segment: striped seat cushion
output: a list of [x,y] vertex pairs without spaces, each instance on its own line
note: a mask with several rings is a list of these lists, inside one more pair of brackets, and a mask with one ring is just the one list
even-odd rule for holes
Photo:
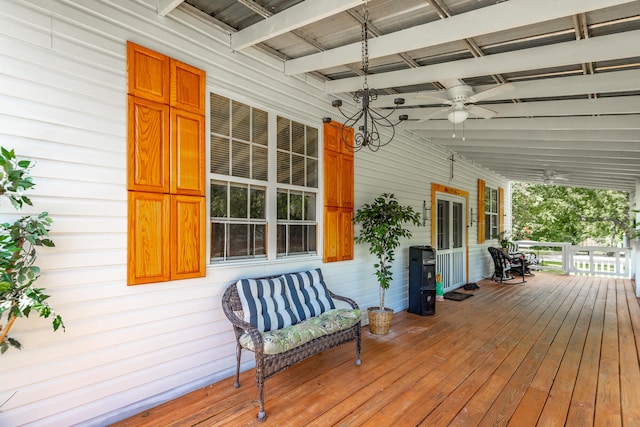
[[290,273],[282,276],[283,280],[286,284],[288,293],[293,309],[297,316],[298,321],[302,321],[309,318],[317,316],[331,309],[335,309],[335,304],[329,294],[320,269],[318,269],[297,273]]
[[286,288],[281,278],[277,277],[272,279],[241,279],[236,284],[243,310],[244,320],[262,332],[280,329],[297,323],[297,318],[291,307],[289,300],[286,295]]

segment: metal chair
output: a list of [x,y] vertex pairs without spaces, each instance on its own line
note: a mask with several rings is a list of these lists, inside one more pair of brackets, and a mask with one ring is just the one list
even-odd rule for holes
[[511,271],[518,272],[522,277],[522,283],[526,282],[524,277],[526,272],[526,263],[524,258],[514,257],[510,257],[500,250],[500,248],[489,247],[488,249],[494,263],[494,272],[491,278],[493,280],[499,279],[498,281],[503,284],[505,280],[513,280],[514,278],[510,273]]

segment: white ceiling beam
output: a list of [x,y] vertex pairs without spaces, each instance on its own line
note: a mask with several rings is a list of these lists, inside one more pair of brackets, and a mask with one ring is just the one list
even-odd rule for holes
[[[464,122],[465,130],[517,130],[521,131],[532,130],[640,130],[640,113],[631,115],[610,116],[558,117],[528,118],[496,118],[488,120],[482,119],[469,119]],[[419,123],[412,121],[403,122],[401,126],[407,129],[418,130],[439,130],[452,131],[452,124],[447,120],[430,120]]]
[[581,151],[591,151],[602,152],[605,145],[608,151],[617,151],[640,152],[640,143],[634,142],[622,142],[602,140],[603,141],[583,141],[579,140],[551,141],[531,139],[526,140],[512,141],[485,139],[477,139],[462,141],[460,139],[442,138],[430,139],[435,143],[444,146],[449,146],[453,140],[458,147],[468,147],[472,149],[488,150],[493,149],[496,153],[500,153],[500,150],[508,148],[516,148],[522,150],[550,150],[555,151],[555,154],[567,150],[569,155],[577,155]]
[[157,0],[157,14],[160,16],[165,16],[169,14],[173,10],[179,6],[185,0]]
[[[616,34],[514,51],[474,58],[409,69],[369,75],[368,80],[369,86],[378,89],[428,83],[444,79],[473,77],[571,65],[592,62],[603,61],[640,56],[640,29]],[[330,94],[352,92],[362,87],[362,76],[325,82],[325,93]]]
[[231,48],[236,51],[240,50],[285,33],[334,15],[362,4],[364,0],[323,0],[322,2],[315,0],[307,0],[293,6],[262,21],[256,23],[231,35]]
[[[632,70],[554,78],[514,82],[510,83],[515,89],[490,98],[492,101],[502,100],[536,98],[555,97],[606,93],[630,91],[640,91],[640,69]],[[401,96],[405,99],[405,106],[439,104],[436,100],[420,97],[426,95],[446,100],[447,96],[446,90],[440,91],[416,92],[380,96],[376,102],[377,106],[384,106],[393,107],[394,99]],[[483,85],[474,87],[476,93],[490,89],[496,85]]]
[[[477,139],[506,140],[513,144],[518,144],[520,140],[569,141],[621,141],[634,142],[640,144],[640,133],[636,130],[532,130],[525,131],[519,130],[469,130],[465,128],[464,135],[467,141]],[[440,144],[440,138],[451,138],[452,132],[451,125],[448,130],[437,130],[421,131],[421,134],[429,138],[438,138]],[[457,128],[457,139],[451,139],[451,144],[457,143],[454,141],[460,141],[461,131]]]
[[[565,116],[611,114],[635,114],[640,113],[640,96],[622,96],[591,99],[580,99],[502,104],[493,104],[485,106],[497,113],[497,117],[521,117],[544,116]],[[412,119],[424,119],[443,109],[435,106],[435,108],[417,108],[402,110]],[[441,117],[446,117],[446,112],[443,112]]]
[[[516,151],[509,151],[501,157],[496,155],[496,151],[479,152],[467,151],[462,150],[456,153],[471,159],[484,163],[493,164],[504,164],[505,168],[510,167],[527,170],[537,170],[544,169],[557,170],[561,167],[564,169],[573,169],[577,170],[582,169],[588,165],[599,164],[609,169],[614,170],[618,167],[620,172],[633,172],[637,174],[640,163],[640,159],[629,159],[624,162],[618,162],[619,159],[599,159],[595,157],[576,157],[574,149],[573,156],[568,152],[561,154],[555,154],[543,155],[535,161],[531,161],[530,156],[537,156],[537,153],[524,155],[520,154]],[[592,170],[591,173],[602,172],[599,170]],[[509,161],[505,162],[508,157]]]
[[[628,3],[632,0],[538,0],[534,2],[530,0],[510,0],[444,19],[413,27],[369,40],[369,58],[375,58],[465,39],[515,28],[613,6]],[[335,49],[286,61],[285,68],[285,75],[293,75],[356,62],[360,59],[361,52],[360,43],[353,43]]]

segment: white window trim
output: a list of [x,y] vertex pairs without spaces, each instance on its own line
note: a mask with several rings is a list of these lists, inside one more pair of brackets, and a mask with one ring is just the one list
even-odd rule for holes
[[[219,88],[207,85],[206,90],[205,115],[206,137],[206,196],[207,210],[206,251],[207,263],[206,268],[219,268],[232,267],[240,265],[256,265],[276,262],[281,263],[298,262],[302,260],[319,260],[323,259],[324,229],[323,213],[324,199],[324,134],[322,124],[315,123],[306,118],[280,110],[257,102],[245,96]],[[277,165],[277,117],[280,116],[317,129],[318,133],[318,167],[317,188],[301,187],[289,184],[277,184],[277,166],[268,168],[268,182],[245,178],[211,173],[211,110],[210,95],[213,93],[267,112],[268,118],[268,159],[269,165]],[[211,224],[210,205],[211,201],[210,184],[214,180],[223,181],[229,181],[266,187],[267,253],[266,258],[253,258],[228,260],[212,263],[211,258]],[[304,254],[277,257],[277,188],[284,188],[297,191],[316,192],[316,255]]]

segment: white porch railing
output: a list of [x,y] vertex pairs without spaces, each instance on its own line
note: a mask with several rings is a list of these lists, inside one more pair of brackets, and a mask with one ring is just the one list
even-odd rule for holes
[[516,242],[522,251],[535,253],[539,261],[539,269],[561,271],[566,274],[597,275],[621,277],[630,277],[631,249],[627,248],[605,247],[573,246],[569,243],[561,242],[541,242],[524,240]]

